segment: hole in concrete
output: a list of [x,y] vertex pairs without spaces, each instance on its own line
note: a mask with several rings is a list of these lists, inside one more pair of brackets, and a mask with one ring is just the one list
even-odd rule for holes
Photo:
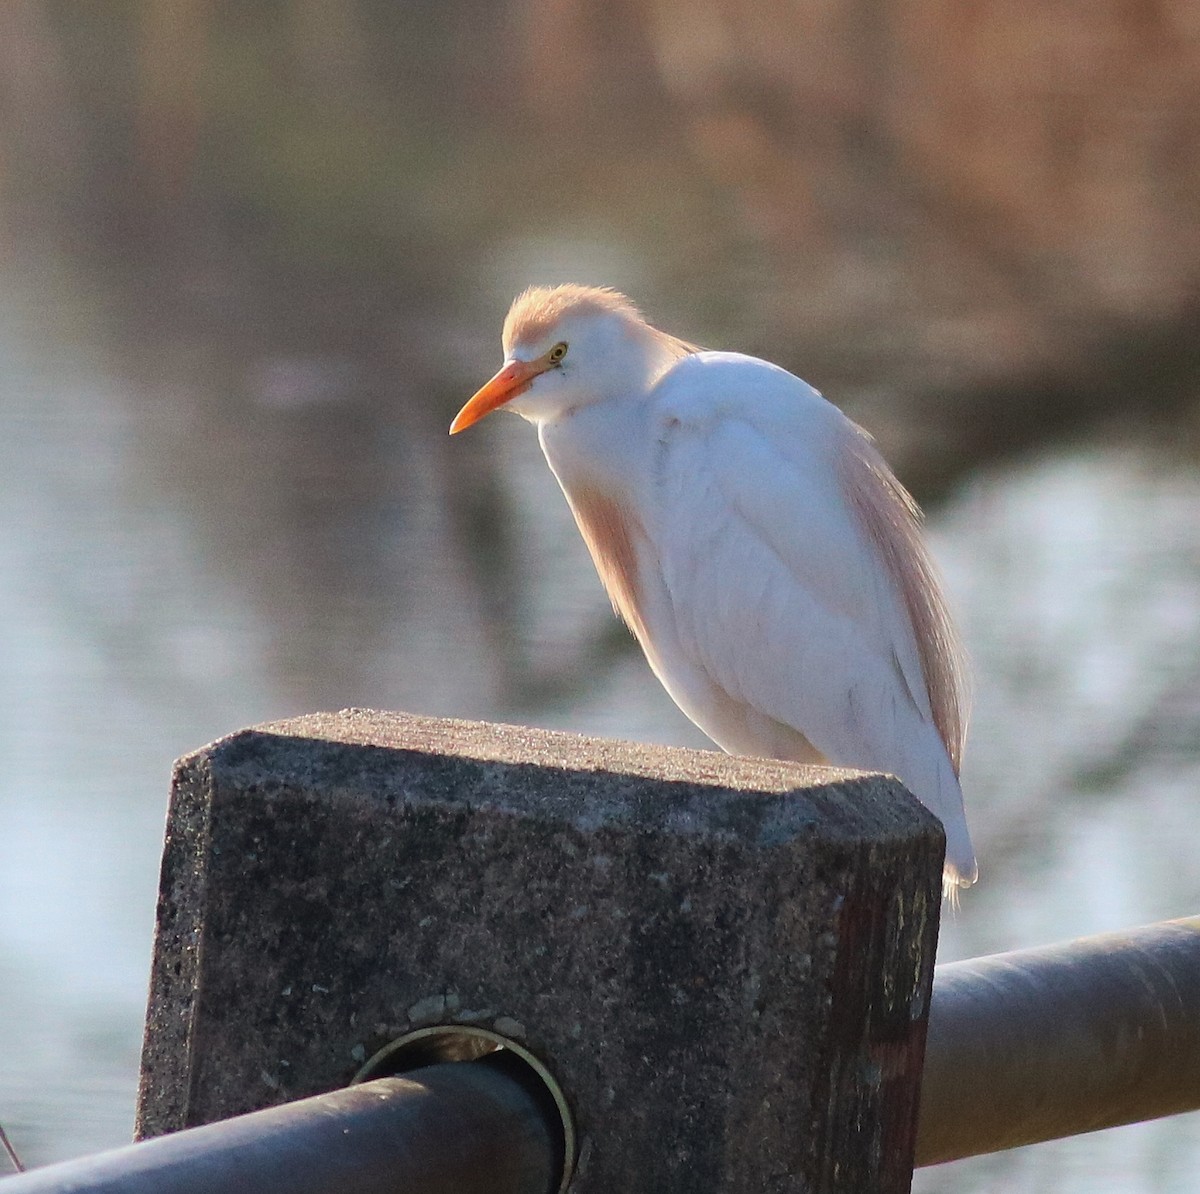
[[449,1062],[469,1061],[496,1067],[518,1082],[539,1105],[547,1124],[561,1124],[559,1166],[562,1173],[559,1194],[566,1191],[574,1166],[576,1139],[572,1118],[563,1091],[545,1066],[524,1046],[489,1029],[463,1025],[448,1025],[418,1029],[395,1040],[368,1059],[352,1079],[353,1084],[410,1072],[428,1066]]

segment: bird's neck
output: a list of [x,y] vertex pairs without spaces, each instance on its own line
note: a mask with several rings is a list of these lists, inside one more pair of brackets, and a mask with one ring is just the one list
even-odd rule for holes
[[689,350],[682,342],[663,334],[644,324],[624,328],[605,354],[603,371],[598,373],[591,399],[594,404],[626,407],[642,404],[665,372]]
[[643,330],[645,335],[644,358],[644,378],[648,393],[672,367],[685,357],[701,351],[700,347],[646,325]]
[[539,440],[548,462],[569,496],[574,488],[584,486],[601,490],[614,498],[631,492],[645,471],[643,457],[652,447],[649,431],[650,407],[644,396],[639,394],[594,401],[539,424]]

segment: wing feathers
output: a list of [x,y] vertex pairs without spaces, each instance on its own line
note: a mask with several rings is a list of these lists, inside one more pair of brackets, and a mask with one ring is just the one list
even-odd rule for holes
[[895,477],[867,433],[853,424],[839,463],[843,491],[859,523],[903,601],[911,622],[934,722],[958,775],[966,730],[967,710],[965,655],[943,598],[936,568],[923,541],[921,513],[914,500]]

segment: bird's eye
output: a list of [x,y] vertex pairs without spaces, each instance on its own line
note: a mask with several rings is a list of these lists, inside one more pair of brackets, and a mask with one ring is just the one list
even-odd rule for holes
[[550,351],[548,355],[548,359],[551,364],[558,364],[565,358],[568,347],[567,343],[563,342],[558,342]]

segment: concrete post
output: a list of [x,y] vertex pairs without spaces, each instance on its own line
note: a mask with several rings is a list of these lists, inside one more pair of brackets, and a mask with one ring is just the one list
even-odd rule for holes
[[[407,1065],[429,1064],[431,1042],[460,1050],[500,1036],[556,1081],[575,1135],[563,1135],[576,1194],[909,1190],[919,1086],[939,911],[942,829],[894,780],[700,752],[648,747],[514,728],[348,710],[242,731],[181,761],[176,772],[164,860],[139,1109],[139,1134],[155,1135],[343,1086],[380,1050],[371,1077],[400,1065],[386,1047],[416,1032]],[[460,1038],[419,1033],[437,1026],[462,1031]]]

